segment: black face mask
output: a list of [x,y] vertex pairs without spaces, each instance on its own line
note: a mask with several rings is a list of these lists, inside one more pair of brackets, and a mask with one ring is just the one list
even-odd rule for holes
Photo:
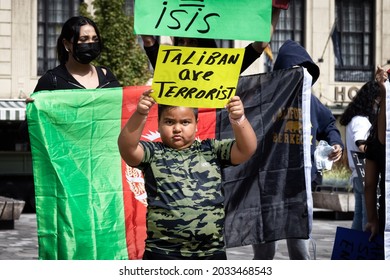
[[75,45],[75,49],[73,55],[74,58],[79,62],[83,64],[87,64],[99,56],[99,55],[101,51],[100,46],[101,45],[97,42],[93,43],[80,43]]

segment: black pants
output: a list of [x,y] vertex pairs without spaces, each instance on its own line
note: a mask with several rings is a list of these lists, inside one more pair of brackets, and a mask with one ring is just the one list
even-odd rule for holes
[[147,251],[145,251],[143,256],[143,260],[227,260],[227,257],[226,253],[220,253],[208,256],[202,257],[177,257],[166,255],[154,253]]

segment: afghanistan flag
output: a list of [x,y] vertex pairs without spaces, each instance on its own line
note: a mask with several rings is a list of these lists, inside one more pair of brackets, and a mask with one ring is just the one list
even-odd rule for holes
[[[146,234],[146,197],[142,174],[139,170],[127,166],[121,159],[117,145],[117,139],[121,129],[136,108],[139,95],[149,87],[126,87],[113,89],[40,91],[32,95],[35,101],[27,105],[27,113],[33,160],[39,251],[39,259],[142,259]],[[225,169],[226,222],[225,231],[227,247],[238,246],[289,237],[307,238],[310,231],[311,202],[305,182],[310,182],[310,148],[305,149],[303,143],[310,143],[305,131],[310,129],[307,117],[311,81],[307,82],[301,68],[239,78],[238,92],[244,103],[247,117],[257,132],[259,144],[257,153],[251,160],[240,166]],[[233,136],[226,110],[200,109],[199,113],[198,138],[224,138]],[[157,106],[153,106],[141,139],[152,141],[160,140],[157,130]]]

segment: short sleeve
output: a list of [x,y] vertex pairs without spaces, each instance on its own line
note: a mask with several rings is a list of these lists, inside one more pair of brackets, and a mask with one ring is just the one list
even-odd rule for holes
[[156,146],[155,148],[156,144],[154,142],[140,141],[140,145],[143,147],[144,151],[144,156],[141,162],[141,165],[150,163],[151,162]]
[[356,143],[356,141],[360,141],[365,140],[367,139],[368,135],[371,125],[368,119],[368,118],[360,116],[356,116],[358,117],[354,117],[351,121],[351,127],[353,138],[353,142]]
[[212,142],[216,153],[219,159],[226,164],[230,164],[231,162],[231,151],[232,147],[235,142],[235,140],[233,139],[227,139],[219,140],[213,139]]

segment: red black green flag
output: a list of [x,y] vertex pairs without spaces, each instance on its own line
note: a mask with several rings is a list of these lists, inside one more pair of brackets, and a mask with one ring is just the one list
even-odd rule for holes
[[[117,140],[121,129],[135,109],[140,94],[149,87],[126,87],[110,89],[40,91],[31,96],[36,100],[27,106],[27,113],[32,152],[38,229],[39,259],[141,259],[144,250],[146,207],[146,197],[142,174],[139,170],[126,166],[119,155]],[[311,200],[305,183],[310,179],[310,166],[305,159],[305,124],[308,114],[306,87],[310,90],[311,81],[305,85],[305,76],[301,68],[243,77],[239,80],[238,91],[244,103],[247,117],[257,132],[259,144],[257,154],[245,164],[224,170],[224,184],[226,216],[225,235],[227,247],[232,247],[285,238],[307,238],[310,232]],[[226,110],[199,109],[198,135],[200,139],[233,137]],[[142,136],[143,140],[160,141],[157,129],[157,106],[153,106]]]

